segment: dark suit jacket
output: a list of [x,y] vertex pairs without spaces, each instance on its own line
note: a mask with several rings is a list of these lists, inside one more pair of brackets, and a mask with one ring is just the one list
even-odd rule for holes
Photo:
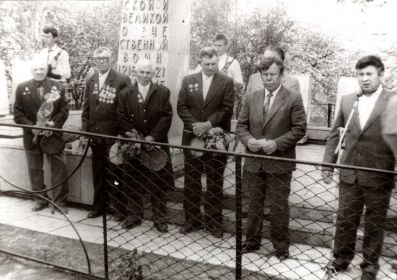
[[[16,97],[14,107],[14,119],[17,124],[31,125],[35,125],[37,121],[37,113],[41,105],[45,100],[41,99],[34,80],[33,79],[19,84],[16,90]],[[60,91],[61,98],[53,102],[53,111],[50,120],[54,122],[54,128],[61,128],[67,119],[69,114],[69,106],[65,94],[64,86],[60,83],[51,79],[46,78],[43,82],[44,94],[49,93],[54,86]],[[31,129],[23,128],[23,140],[25,149],[33,149],[38,146],[32,142],[34,136]]]
[[[281,86],[270,109],[269,115],[264,123],[263,116],[264,98],[265,94],[264,90],[259,90],[247,95],[244,100],[237,125],[236,131],[243,144],[247,145],[249,138],[261,139],[265,138],[273,140],[277,143],[277,150],[268,156],[296,159],[295,149],[296,144],[306,133],[306,116],[301,95],[298,93],[289,91],[283,86]],[[295,163],[281,161],[277,162],[254,158],[246,158],[245,163],[245,168],[249,171],[255,173],[259,171],[261,167],[268,173],[281,173],[295,170]],[[255,154],[265,155],[262,149]],[[251,153],[247,148],[248,153]]]
[[[122,90],[120,94],[119,103],[117,110],[117,114],[120,126],[120,134],[126,138],[125,132],[134,129],[143,134],[144,137],[148,136],[152,136],[155,142],[168,143],[168,133],[171,125],[173,113],[170,101],[170,93],[169,89],[161,85],[151,83],[145,100],[143,104],[138,103],[138,85],[136,84]],[[169,159],[164,168],[160,171],[159,175],[162,179],[160,183],[162,190],[174,187],[174,182],[173,171],[170,158],[171,158],[169,148],[162,146],[162,148],[168,155]]]
[[[143,136],[152,136],[156,142],[168,143],[168,133],[171,125],[173,112],[170,102],[170,93],[169,89],[163,86],[151,83],[144,103],[140,105],[138,101],[138,86],[135,82],[135,84],[123,90],[120,95],[119,104],[117,111],[121,135],[125,136],[125,132],[134,129],[143,134]],[[139,110],[139,105],[142,106],[142,110]]]
[[202,89],[203,85],[202,80],[202,72],[192,74],[184,77],[179,94],[177,105],[177,113],[184,123],[184,131],[182,137],[182,145],[188,145],[193,134],[186,131],[192,131],[192,124],[198,122],[203,122],[210,121],[213,127],[220,127],[225,131],[230,131],[230,123],[233,110],[234,98],[234,90],[233,79],[218,72],[214,76],[210,86],[205,101],[203,98],[203,94]]
[[[117,114],[116,110],[120,91],[131,84],[129,77],[120,73],[113,69],[111,68],[102,88],[103,89],[99,89],[99,74],[95,73],[86,83],[86,89],[84,99],[82,117],[82,130],[84,131],[115,136],[119,133],[119,128],[117,120]],[[100,95],[102,90],[106,89],[107,88],[114,93],[113,98],[109,98],[107,102],[101,101]]]
[[[341,164],[388,170],[394,170],[394,164],[395,160],[392,151],[382,138],[381,127],[381,119],[389,99],[392,94],[383,90],[380,95],[370,116],[364,128],[361,129],[357,110],[356,109],[345,137],[345,148],[340,161]],[[341,100],[341,106],[327,141],[323,162],[334,163],[337,161],[337,156],[334,152],[337,146],[339,139],[339,128],[344,128],[349,115],[357,98],[357,93],[343,96]],[[357,180],[360,185],[365,186],[393,185],[393,176],[382,174],[378,174],[370,172],[342,169],[340,172],[340,181],[352,184]],[[330,170],[328,167],[323,169]]]

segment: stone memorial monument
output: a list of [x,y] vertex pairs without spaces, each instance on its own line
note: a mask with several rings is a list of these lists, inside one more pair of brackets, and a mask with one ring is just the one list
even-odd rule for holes
[[[181,84],[183,76],[187,74],[189,69],[190,19],[191,0],[183,1],[161,0],[142,0],[138,1],[126,0],[123,2],[122,17],[120,31],[117,70],[129,76],[134,82],[135,76],[135,64],[141,58],[146,58],[151,60],[155,65],[155,72],[153,81],[169,88],[171,92],[171,102],[175,113],[179,88]],[[182,124],[178,117],[174,117],[169,136],[171,138],[180,136],[182,133]],[[177,144],[181,141],[176,140]]]

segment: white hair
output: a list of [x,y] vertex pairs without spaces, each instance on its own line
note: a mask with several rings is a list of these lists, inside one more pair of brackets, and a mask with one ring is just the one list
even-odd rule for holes
[[104,54],[102,55],[110,58],[112,53],[111,53],[110,49],[109,49],[105,47],[101,47],[97,48],[94,52],[94,58],[100,55],[100,54]]
[[33,68],[44,66],[46,69],[48,68],[47,61],[41,56],[38,55],[34,57],[33,58],[30,62],[30,69],[33,70]]
[[135,66],[136,71],[137,70],[147,66],[150,66],[152,72],[154,69],[154,65],[152,61],[148,59],[144,58],[143,59],[139,59]]

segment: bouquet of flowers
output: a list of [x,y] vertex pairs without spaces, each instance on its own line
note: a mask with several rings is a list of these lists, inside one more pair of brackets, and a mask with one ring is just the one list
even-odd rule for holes
[[[129,158],[135,157],[136,156],[140,154],[141,150],[141,143],[133,142],[128,142],[123,144],[122,145],[122,149],[124,154]],[[128,132],[128,138],[132,139],[143,140],[144,140],[144,137],[134,129],[132,129],[132,130]]]
[[209,129],[205,135],[205,148],[210,149],[214,149],[223,151],[227,151],[228,147],[231,142],[233,142],[233,137],[231,133],[226,133],[228,132],[223,131],[223,129],[219,127],[214,127],[210,129]]
[[[36,115],[37,119],[36,125],[39,127],[51,127],[55,124],[53,123],[55,122],[51,121],[51,116],[53,112],[54,108],[53,103],[61,97],[60,93],[56,86],[53,86],[50,92],[45,94],[44,95],[45,102],[41,105]],[[41,131],[40,134],[35,134],[35,135],[32,142],[37,143],[38,137],[39,135],[43,135],[47,137],[51,136],[52,132],[51,131],[47,131],[45,132]]]

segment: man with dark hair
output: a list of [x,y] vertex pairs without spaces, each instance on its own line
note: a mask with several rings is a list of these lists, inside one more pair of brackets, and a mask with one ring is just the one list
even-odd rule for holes
[[[247,147],[248,153],[293,159],[295,159],[295,149],[297,142],[306,134],[306,116],[301,95],[285,88],[281,83],[284,66],[282,61],[275,57],[267,57],[262,60],[259,69],[265,88],[246,95],[237,124],[236,132],[243,144]],[[263,210],[265,196],[269,200],[270,210],[270,238],[276,251],[276,255],[281,261],[289,257],[289,208],[288,203],[292,173],[296,168],[294,162],[269,160],[247,157],[244,164],[244,173],[248,180],[249,204],[246,241],[243,246],[243,253],[253,252],[259,249],[261,244],[263,221]]]
[[57,45],[56,41],[58,37],[58,30],[53,27],[45,27],[43,30],[44,35],[44,39],[47,47],[40,51],[39,55],[47,61],[48,68],[47,77],[58,81],[65,82],[71,77],[71,71],[69,61],[69,57],[68,53]]
[[[178,114],[184,123],[184,129],[182,137],[182,145],[189,145],[192,139],[196,137],[204,138],[208,130],[213,127],[220,127],[226,132],[230,130],[230,123],[232,114],[234,98],[234,93],[233,80],[218,71],[218,59],[215,47],[205,47],[200,50],[200,56],[202,71],[198,73],[192,74],[184,77],[179,94],[177,105]],[[205,172],[207,179],[207,190],[204,204],[206,228],[214,237],[220,238],[223,236],[222,223],[223,183],[223,174],[226,164],[227,155],[205,153],[200,157],[195,157],[190,150],[184,149],[185,161],[185,178],[184,199],[185,225],[181,228],[180,232],[185,234],[203,228],[203,223],[200,216],[200,205],[202,189],[201,178],[202,173]]]
[[[228,39],[226,35],[222,33],[217,33],[214,38],[213,43],[217,53],[218,59],[218,70],[223,73],[223,74],[232,78],[234,83],[235,90],[236,92],[242,88],[243,84],[243,79],[240,65],[238,61],[234,58],[230,56],[226,53],[226,49],[228,45]],[[197,65],[196,72],[201,71],[201,65]]]
[[[246,93],[250,93],[264,88],[263,82],[259,72],[251,75],[247,84]],[[300,88],[299,81],[295,78],[285,73],[283,73],[281,80],[281,84],[286,88],[292,91],[300,93]],[[268,45],[265,49],[263,57],[275,57],[284,62],[285,58],[285,53],[283,49],[277,46],[272,45]]]
[[[65,164],[62,157],[62,150],[51,154],[44,153],[40,144],[43,139],[52,135],[52,131],[41,131],[38,127],[47,126],[61,129],[67,119],[69,114],[69,109],[62,84],[47,78],[47,66],[46,61],[37,56],[32,62],[31,69],[33,79],[19,84],[16,90],[16,98],[14,106],[14,119],[16,123],[20,124],[37,126],[37,129],[23,129],[23,139],[27,162],[31,187],[33,191],[45,191],[41,195],[47,198],[46,187],[44,183],[43,158],[46,157],[51,167],[51,182],[54,189],[48,192],[52,201],[61,209],[63,213],[69,213],[65,205],[68,194],[68,182],[63,182],[67,176],[67,172]],[[35,203],[32,209],[34,211],[39,211],[47,207],[48,202],[35,196]],[[62,184],[56,188],[61,182]],[[55,209],[52,209],[53,214]]]
[[[98,71],[87,80],[83,105],[82,120],[82,130],[89,132],[114,136],[117,136],[119,132],[119,125],[116,112],[118,101],[120,91],[131,85],[129,77],[111,68],[111,51],[105,47],[99,47],[94,52],[94,58]],[[94,209],[86,216],[89,218],[94,218],[103,214],[104,210],[104,198],[106,190],[115,190],[118,186],[109,186],[108,182],[115,182],[115,180],[110,180],[108,172],[109,168],[115,169],[112,163],[108,162],[109,150],[114,141],[108,139],[95,137],[90,144],[92,151],[92,169],[94,188]]]
[[[392,151],[381,136],[381,123],[382,115],[392,94],[384,89],[381,82],[384,74],[384,66],[380,58],[376,56],[369,55],[361,58],[355,66],[360,89],[358,93],[349,94],[342,97],[340,109],[327,141],[326,148],[323,161],[327,163],[335,163],[340,152],[341,142],[345,141],[345,148],[340,158],[340,164],[347,165],[388,170],[394,170],[395,158]],[[360,218],[365,207],[365,214],[363,249],[363,260],[360,265],[362,270],[362,280],[374,280],[379,269],[379,258],[381,253],[387,212],[394,182],[393,174],[384,174],[354,169],[341,169],[339,174],[339,208],[337,214],[335,245],[333,252],[334,259],[332,265],[336,271],[346,270],[354,257],[357,230],[360,223]],[[322,167],[322,177],[327,184],[331,182],[333,171],[332,167]],[[340,130],[346,130],[345,139],[341,139]]]

